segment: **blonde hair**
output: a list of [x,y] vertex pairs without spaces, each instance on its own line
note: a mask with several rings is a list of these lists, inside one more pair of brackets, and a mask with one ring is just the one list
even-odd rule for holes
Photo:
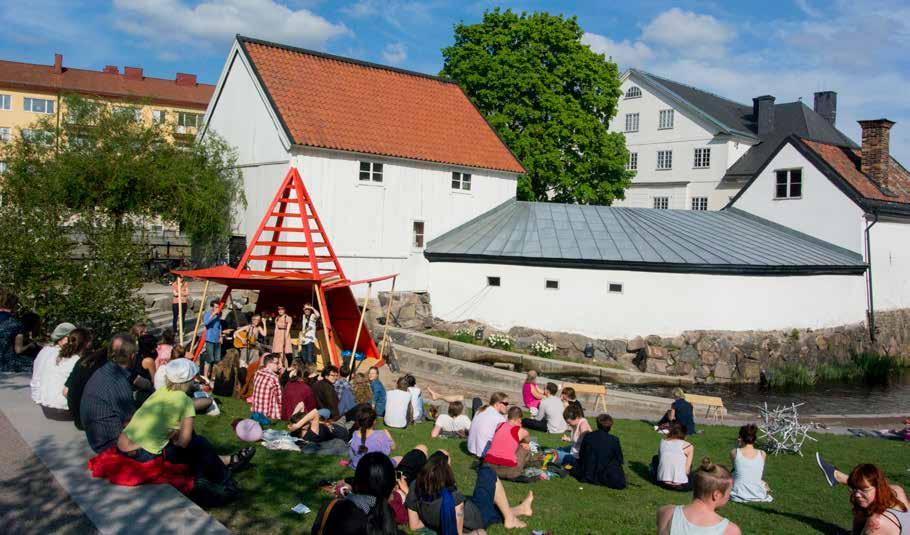
[[684,399],[685,395],[685,393],[683,389],[678,387],[672,391],[672,397],[675,399]]
[[534,382],[537,378],[538,376],[536,371],[534,370],[529,370],[527,373],[525,383],[530,383]]
[[710,499],[715,491],[724,493],[732,486],[733,478],[730,472],[725,466],[718,464],[714,464],[709,457],[704,457],[699,468],[694,471],[692,475],[693,483],[693,494],[696,499]]

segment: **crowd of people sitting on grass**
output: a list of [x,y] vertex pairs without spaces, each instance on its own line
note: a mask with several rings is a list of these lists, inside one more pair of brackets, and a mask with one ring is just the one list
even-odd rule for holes
[[[240,489],[233,477],[251,463],[256,447],[245,447],[228,456],[218,455],[212,444],[195,429],[196,415],[217,414],[218,406],[212,395],[236,396],[250,404],[250,418],[234,423],[239,439],[257,443],[269,425],[308,445],[341,440],[353,477],[330,485],[334,497],[318,511],[312,533],[396,534],[403,527],[442,534],[481,533],[493,523],[519,529],[533,513],[533,491],[518,505],[509,504],[502,481],[530,482],[543,471],[620,491],[626,488],[623,449],[610,414],[598,414],[589,422],[572,388],[549,382],[539,386],[536,375],[530,372],[521,393],[525,408],[511,404],[508,393],[495,392],[486,400],[472,398],[468,415],[463,395],[441,395],[408,373],[396,378],[394,388],[386,389],[375,366],[361,372],[355,361],[316,368],[305,351],[289,361],[283,353],[262,351],[241,365],[241,358],[212,356],[208,375],[198,366],[169,329],[154,337],[143,323],[97,347],[90,331],[65,322],[56,326],[33,358],[15,352],[28,346],[10,328],[14,298],[0,290],[0,363],[7,372],[31,369],[30,395],[48,420],[74,422],[96,455],[88,462],[93,474],[119,484],[170,483],[204,506],[220,505],[237,497]],[[659,508],[656,520],[658,534],[737,534],[740,528],[717,513],[730,499],[739,502],[769,502],[773,499],[764,477],[767,454],[756,447],[758,428],[750,423],[739,428],[737,447],[729,451],[733,471],[696,452],[696,446],[686,439],[696,433],[692,405],[678,388],[672,406],[654,428],[661,433],[650,469],[653,483],[671,491],[692,492],[691,504]],[[910,504],[902,488],[889,483],[880,468],[864,463],[845,474],[816,454],[816,461],[829,484],[850,487],[855,533],[907,534],[910,530]],[[473,459],[477,478],[470,497],[456,486],[450,452],[420,444],[398,456],[395,433],[423,420],[432,422],[428,438],[461,441]],[[531,431],[561,436],[564,446],[543,449]],[[246,374],[224,373],[224,361],[245,369]]]

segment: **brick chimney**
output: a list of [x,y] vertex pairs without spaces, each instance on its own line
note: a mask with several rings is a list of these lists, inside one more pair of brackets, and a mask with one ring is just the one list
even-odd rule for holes
[[124,75],[127,79],[136,80],[143,80],[143,69],[134,67],[124,67]]
[[109,65],[108,65],[104,67],[103,72],[111,74],[119,74],[119,70],[117,66]]
[[765,135],[773,131],[775,120],[775,112],[774,107],[775,97],[770,95],[766,95],[753,98],[753,118],[756,124],[757,131],[758,135]]
[[57,74],[62,74],[63,70],[62,64],[63,58],[62,54],[56,53],[54,57],[55,61],[54,62],[53,72]]
[[177,73],[175,81],[177,85],[182,86],[195,86],[197,82],[195,74]]
[[835,125],[837,102],[837,93],[832,91],[814,92],[814,111],[827,120],[831,125]]
[[889,146],[890,142],[890,129],[895,123],[884,118],[873,120],[864,120],[858,121],[862,129],[862,148],[861,171],[871,179],[881,188],[887,192],[894,192],[891,182]]

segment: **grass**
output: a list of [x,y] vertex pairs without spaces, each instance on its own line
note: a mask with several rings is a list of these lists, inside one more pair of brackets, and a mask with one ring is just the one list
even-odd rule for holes
[[[720,512],[741,526],[744,533],[834,533],[841,529],[849,529],[851,520],[848,493],[844,487],[828,489],[813,459],[817,448],[839,468],[847,469],[861,462],[873,462],[881,465],[894,482],[907,488],[910,484],[907,462],[908,445],[891,441],[823,435],[816,435],[819,441],[804,447],[805,457],[791,455],[769,458],[764,475],[776,500],[772,503],[749,505],[730,503]],[[687,503],[689,495],[660,489],[646,480],[646,467],[658,447],[659,437],[648,424],[638,421],[618,420],[613,430],[622,441],[629,487],[621,492],[578,482],[572,478],[525,485],[506,482],[505,486],[511,502],[518,503],[530,489],[535,492],[534,515],[528,522],[529,530],[507,532],[500,526],[493,526],[489,534],[527,533],[531,530],[548,530],[560,534],[613,533],[654,533],[655,512],[660,505]],[[339,458],[269,450],[259,446],[251,467],[236,476],[244,495],[228,507],[212,509],[210,513],[235,533],[277,534],[282,533],[308,533],[316,511],[329,498],[320,494],[315,484],[322,479],[333,479],[351,475],[353,471],[338,464]],[[392,430],[399,455],[421,442],[433,449],[443,448],[451,452],[459,488],[468,495],[474,486],[475,473],[469,469],[470,461],[461,441],[429,438],[431,424],[420,424],[404,430]],[[229,425],[233,418],[249,416],[247,405],[235,399],[224,399],[221,417],[198,417],[197,430],[212,441],[220,453],[230,453],[242,445]],[[731,427],[703,426],[704,433],[690,438],[698,459],[705,455],[729,465],[729,451],[733,447],[737,430]],[[561,445],[558,437],[534,433],[537,440],[547,446]],[[300,501],[315,511],[302,517],[289,510]]]
[[820,382],[865,382],[871,384],[879,384],[886,383],[892,376],[901,372],[908,365],[901,360],[873,353],[864,353],[853,356],[847,363],[825,363],[811,369],[804,364],[789,364],[773,369],[769,379],[769,385],[776,388],[801,387],[808,387]]

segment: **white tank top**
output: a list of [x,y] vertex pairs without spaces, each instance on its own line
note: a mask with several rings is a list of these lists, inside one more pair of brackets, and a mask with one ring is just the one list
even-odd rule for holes
[[690,523],[683,513],[683,506],[675,506],[670,528],[670,535],[722,535],[729,524],[729,519],[723,519],[715,525],[709,526],[700,526]]
[[676,484],[686,484],[688,481],[688,475],[686,469],[686,456],[684,450],[685,441],[674,439],[662,440],[659,447],[659,463],[657,473],[657,480],[663,482],[670,482]]

